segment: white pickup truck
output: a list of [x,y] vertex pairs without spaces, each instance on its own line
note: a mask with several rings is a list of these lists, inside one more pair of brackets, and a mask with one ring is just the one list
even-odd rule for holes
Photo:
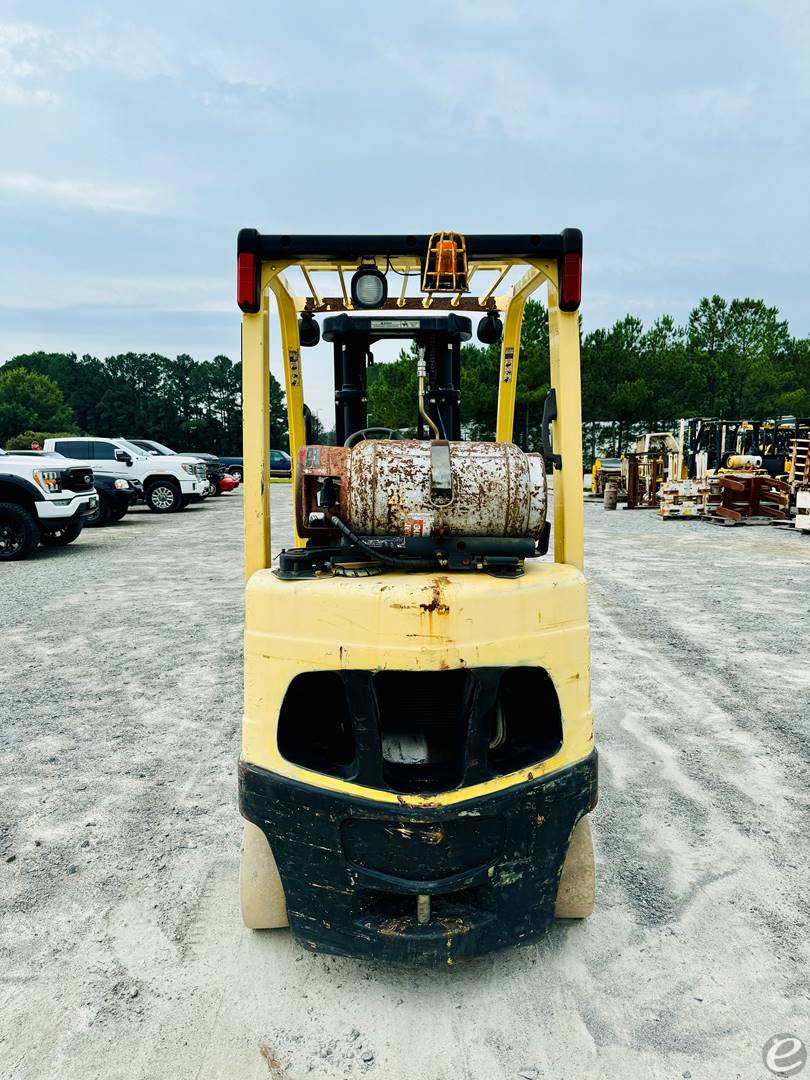
[[65,457],[92,462],[93,470],[102,474],[113,469],[119,470],[123,462],[129,477],[142,485],[144,501],[149,509],[157,513],[174,512],[203,497],[208,487],[205,464],[191,456],[162,457],[156,458],[134,444],[120,438],[68,437],[45,439],[44,451],[59,453]]
[[47,546],[64,546],[79,537],[86,519],[97,511],[98,496],[94,488],[94,471],[85,465],[76,465],[54,454],[33,456],[17,455],[0,450],[0,561],[19,560],[30,556],[40,542]]

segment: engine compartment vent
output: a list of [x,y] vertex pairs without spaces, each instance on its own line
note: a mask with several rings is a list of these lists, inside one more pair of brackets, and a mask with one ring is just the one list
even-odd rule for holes
[[463,780],[467,726],[465,705],[468,694],[468,673],[464,670],[427,672],[387,671],[375,674],[372,683],[376,700],[384,779],[393,790],[404,792],[436,792],[457,787]]
[[485,668],[424,671],[383,670],[378,672],[349,670],[301,673],[290,682],[280,709],[277,735],[279,752],[287,760],[310,770],[346,779],[367,787],[407,794],[432,794],[482,782],[490,778],[529,768],[557,754],[563,745],[563,723],[558,696],[551,675],[542,667]]
[[355,741],[352,720],[343,681],[338,671],[310,672],[299,674],[291,681],[282,703],[279,719],[277,736],[279,751],[288,761],[316,771],[336,776],[347,776],[355,758]]

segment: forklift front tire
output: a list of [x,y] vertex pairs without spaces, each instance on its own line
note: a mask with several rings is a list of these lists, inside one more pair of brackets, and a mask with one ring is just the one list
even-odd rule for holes
[[244,924],[250,929],[274,929],[288,926],[285,895],[276,862],[266,836],[258,826],[245,821],[240,861],[240,889],[241,911]]
[[588,814],[579,820],[572,832],[559,883],[554,916],[559,919],[583,919],[589,917],[593,912],[595,900],[595,863],[591,830]]

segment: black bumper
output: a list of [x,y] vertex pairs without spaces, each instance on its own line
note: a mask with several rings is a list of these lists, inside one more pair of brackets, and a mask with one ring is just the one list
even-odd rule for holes
[[[56,527],[62,527],[62,522],[72,521],[89,517],[95,512],[95,506],[90,506],[87,502],[79,505],[69,518],[60,519],[60,525]],[[99,500],[100,496],[95,492],[95,498]]]
[[[571,832],[577,821],[595,805],[597,794],[597,754],[562,770],[532,782],[446,808],[413,809],[351,798],[289,780],[243,762],[240,768],[239,795],[242,815],[265,831],[275,856],[285,889],[290,926],[297,940],[307,948],[337,954],[445,966],[482,953],[532,941],[542,934],[553,918],[558,883]],[[417,924],[417,895],[431,896],[432,917],[426,925]]]
[[105,497],[111,507],[115,511],[124,511],[135,505],[138,497],[138,493],[134,487],[128,489],[109,491],[104,491],[103,496],[99,493],[101,497]]

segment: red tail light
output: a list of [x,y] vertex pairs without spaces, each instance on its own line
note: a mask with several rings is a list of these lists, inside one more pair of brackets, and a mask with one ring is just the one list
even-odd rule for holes
[[564,311],[575,311],[579,308],[581,300],[581,280],[582,256],[578,253],[566,253],[563,257],[560,290],[560,309]]
[[240,309],[247,313],[257,313],[259,309],[259,291],[257,267],[257,258],[255,254],[246,252],[238,253],[237,294],[237,302]]

